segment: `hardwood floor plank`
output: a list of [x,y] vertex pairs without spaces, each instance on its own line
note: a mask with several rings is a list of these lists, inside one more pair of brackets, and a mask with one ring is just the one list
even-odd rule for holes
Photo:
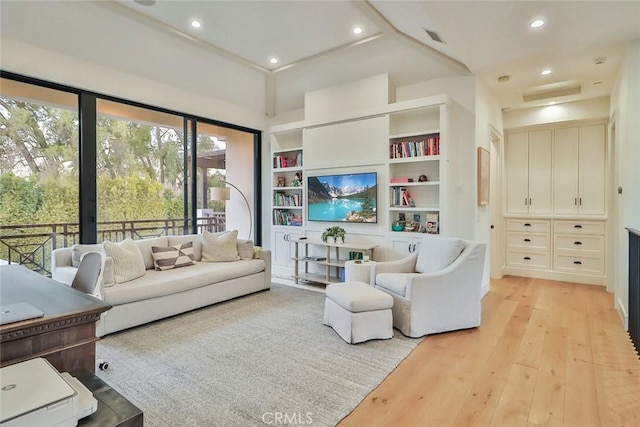
[[534,309],[531,317],[529,321],[519,350],[515,362],[522,365],[531,367],[538,368],[545,338],[547,334],[547,323],[549,312]]
[[564,422],[565,388],[566,376],[566,365],[568,349],[568,332],[566,328],[558,327],[552,327],[546,333],[540,364],[538,371],[528,422],[540,426],[562,426]]
[[507,378],[503,391],[490,425],[497,426],[526,426],[528,421],[532,396],[534,391],[537,372],[535,368],[514,364]]

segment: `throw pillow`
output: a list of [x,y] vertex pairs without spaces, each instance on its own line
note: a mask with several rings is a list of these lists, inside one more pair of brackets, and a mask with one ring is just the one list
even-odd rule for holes
[[103,252],[103,244],[77,244],[72,246],[72,266],[78,268],[81,260],[83,255],[89,252]]
[[237,239],[237,249],[239,257],[243,260],[248,260],[253,258],[254,248],[253,241],[249,240],[241,239]]
[[152,246],[152,254],[154,261],[155,269],[162,271],[182,267],[194,265],[193,259],[194,257],[193,242],[165,247]]
[[451,238],[439,236],[424,236],[420,245],[416,263],[416,272],[424,274],[442,270],[456,260],[465,247],[464,241],[457,238]]
[[237,230],[219,235],[205,231],[204,230],[203,237],[202,260],[208,262],[222,262],[235,261],[240,259],[237,249]]
[[111,257],[113,261],[113,265],[114,279],[116,283],[124,283],[135,279],[144,275],[146,270],[145,262],[139,248],[132,239],[126,239],[119,244],[107,241],[103,243],[104,249],[107,256]]

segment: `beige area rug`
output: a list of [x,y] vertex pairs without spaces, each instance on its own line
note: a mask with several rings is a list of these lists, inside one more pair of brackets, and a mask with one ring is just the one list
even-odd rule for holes
[[98,375],[142,410],[146,426],[234,426],[297,425],[334,426],[345,416],[403,360],[421,340],[407,338],[396,331],[393,339],[371,341],[355,345],[348,345],[330,328],[322,324],[324,294],[275,284],[271,290],[236,299],[105,337],[97,345],[97,357],[107,360],[110,364],[108,371],[98,371]]

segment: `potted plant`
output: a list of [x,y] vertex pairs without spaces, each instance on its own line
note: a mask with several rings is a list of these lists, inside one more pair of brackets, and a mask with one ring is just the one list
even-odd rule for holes
[[328,237],[333,237],[334,243],[337,243],[338,238],[340,238],[343,244],[345,240],[345,236],[346,232],[342,227],[338,226],[334,226],[326,229],[323,233],[321,237],[322,241],[327,242]]

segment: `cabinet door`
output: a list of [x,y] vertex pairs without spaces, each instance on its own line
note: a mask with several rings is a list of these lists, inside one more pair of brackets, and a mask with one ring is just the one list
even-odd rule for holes
[[400,259],[405,257],[418,250],[422,238],[413,238],[409,236],[400,236],[391,236],[389,239],[389,248],[390,248],[388,257],[389,261]]
[[507,187],[507,212],[512,213],[528,213],[528,132],[521,132],[508,135],[506,147],[505,163]]
[[580,214],[590,215],[601,214],[605,214],[605,160],[606,156],[605,147],[605,125],[583,126],[579,131],[579,199],[580,197],[579,210]]
[[551,213],[551,182],[552,172],[551,168],[552,146],[552,137],[551,130],[529,132],[529,145],[528,149],[529,155],[528,179],[529,195],[529,213]]
[[276,229],[274,232],[272,260],[274,266],[277,267],[293,268],[294,245],[293,241],[297,239],[301,236],[301,232],[294,232],[287,230],[280,230]]
[[553,189],[554,213],[559,214],[578,214],[578,168],[579,132],[578,128],[568,128],[566,129],[556,129],[554,134],[553,151]]

